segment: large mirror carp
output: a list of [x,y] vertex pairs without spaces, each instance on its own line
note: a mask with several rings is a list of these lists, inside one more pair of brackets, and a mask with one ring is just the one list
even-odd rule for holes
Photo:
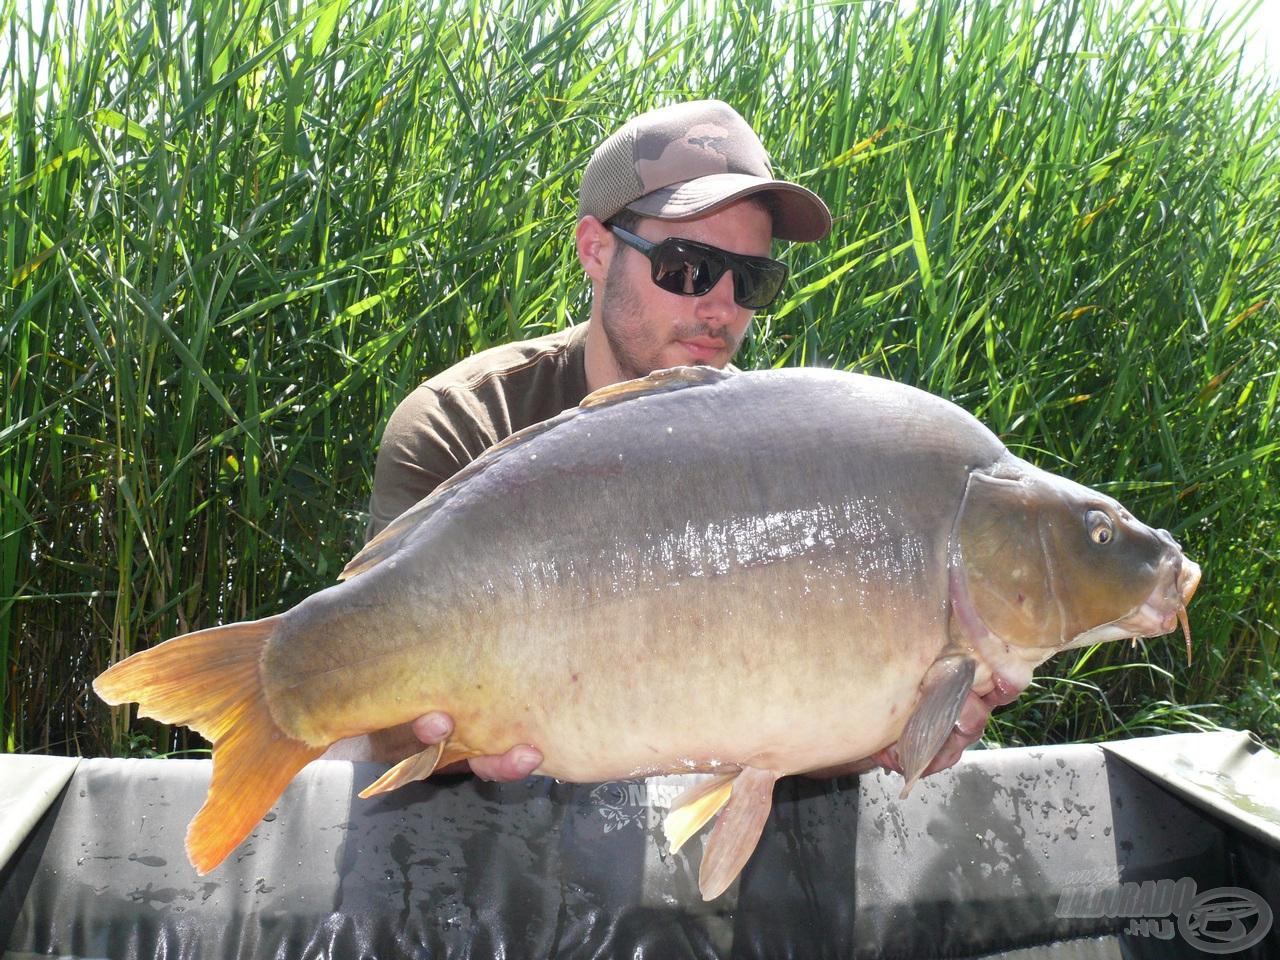
[[541,774],[579,783],[694,770],[719,774],[677,802],[665,826],[674,849],[718,814],[699,868],[703,897],[719,896],[751,855],[767,817],[776,778],[840,765],[896,745],[909,790],[944,742],[969,691],[1022,690],[1037,666],[1058,651],[1109,640],[1162,635],[1181,623],[1191,649],[1185,611],[1200,574],[1168,532],[1145,526],[1113,499],[1016,458],[979,420],[944,399],[887,380],[819,368],[730,373],[698,367],[667,370],[598,391],[571,410],[504,440],[395,521],[348,563],[342,581],[274,617],[192,632],[130,657],[97,677],[94,687],[107,703],[139,702],[139,715],[193,728],[213,742],[213,783],[187,834],[187,854],[202,875],[217,865],[248,834],[299,770],[335,741],[444,710],[455,718],[455,737],[395,766],[362,795],[393,789],[449,762],[530,742],[544,754]]

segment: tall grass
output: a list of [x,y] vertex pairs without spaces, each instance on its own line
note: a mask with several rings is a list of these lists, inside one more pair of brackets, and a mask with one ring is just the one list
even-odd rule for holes
[[570,244],[579,173],[596,142],[637,110],[683,98],[714,95],[731,101],[760,131],[780,170],[824,195],[838,218],[829,241],[788,251],[796,280],[784,304],[760,320],[739,362],[847,366],[918,384],[971,408],[1023,456],[1116,494],[1141,516],[1173,530],[1205,572],[1192,613],[1199,655],[1187,669],[1174,642],[1149,642],[1137,656],[1116,645],[1062,658],[991,730],[1006,742],[1089,738],[1216,723],[1252,727],[1279,744],[1277,632],[1280,615],[1277,393],[1280,388],[1280,103],[1274,86],[1242,74],[1229,43],[1240,22],[1192,23],[1175,2],[929,0],[908,13],[891,3],[628,3],[190,0],[60,0],[34,19],[26,0],[0,0],[0,229],[0,748],[91,753],[190,746],[184,735],[105,710],[86,689],[108,662],[191,627],[276,612],[330,582],[361,539],[376,441],[393,406],[420,380],[473,350],[585,320],[588,294]]

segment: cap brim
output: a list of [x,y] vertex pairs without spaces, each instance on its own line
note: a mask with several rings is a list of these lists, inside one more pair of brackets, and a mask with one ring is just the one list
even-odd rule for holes
[[753,194],[772,193],[776,199],[773,232],[775,238],[794,241],[815,241],[823,238],[831,231],[832,221],[830,213],[824,202],[814,193],[793,183],[741,174],[726,173],[706,176],[656,190],[628,204],[627,208],[640,215],[674,221],[690,219],[708,214],[733,202]]

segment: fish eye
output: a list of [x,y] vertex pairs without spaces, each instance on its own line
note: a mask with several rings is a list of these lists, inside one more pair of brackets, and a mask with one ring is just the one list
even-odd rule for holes
[[1102,545],[1109,543],[1114,538],[1114,529],[1111,519],[1105,512],[1098,510],[1090,510],[1086,515],[1085,519],[1090,538],[1095,543]]

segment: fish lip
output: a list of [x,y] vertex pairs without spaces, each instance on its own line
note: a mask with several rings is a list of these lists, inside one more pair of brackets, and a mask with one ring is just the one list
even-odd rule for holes
[[1161,577],[1148,596],[1127,615],[1079,634],[1064,649],[1084,646],[1115,639],[1158,637],[1172,632],[1179,626],[1179,615],[1193,596],[1201,576],[1200,566],[1179,554],[1166,559],[1165,565],[1169,575]]
[[1176,578],[1176,587],[1180,595],[1184,607],[1189,603],[1195,592],[1201,579],[1201,567],[1195,562],[1183,557]]
[[1124,619],[1118,623],[1127,626],[1131,623],[1138,632],[1134,636],[1153,637],[1169,633],[1177,628],[1179,615],[1183,612],[1193,595],[1200,580],[1201,572],[1199,565],[1184,557],[1179,550],[1167,563],[1170,575],[1156,585],[1151,593],[1130,617]]

